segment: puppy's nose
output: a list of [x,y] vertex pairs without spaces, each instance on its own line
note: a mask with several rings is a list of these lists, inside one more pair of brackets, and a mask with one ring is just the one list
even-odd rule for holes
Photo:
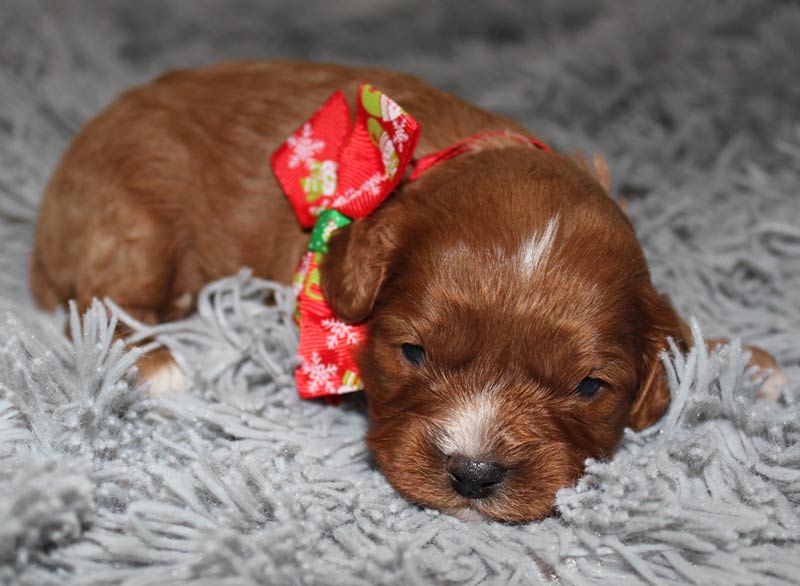
[[485,498],[491,494],[503,480],[506,474],[506,469],[497,462],[473,460],[461,455],[456,454],[447,458],[446,467],[450,477],[450,483],[455,492],[466,498],[471,499]]

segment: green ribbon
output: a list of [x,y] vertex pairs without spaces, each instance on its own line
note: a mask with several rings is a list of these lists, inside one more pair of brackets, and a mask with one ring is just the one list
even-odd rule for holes
[[353,221],[334,209],[328,209],[321,212],[312,230],[309,243],[308,250],[325,254],[329,253],[327,244],[333,232],[339,228],[349,224]]

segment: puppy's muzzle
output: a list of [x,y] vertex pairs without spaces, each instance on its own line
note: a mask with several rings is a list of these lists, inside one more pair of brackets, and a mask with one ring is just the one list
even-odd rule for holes
[[489,497],[502,483],[505,478],[507,469],[497,462],[473,460],[461,455],[454,455],[447,458],[446,466],[449,476],[450,484],[455,492],[468,499],[477,499]]

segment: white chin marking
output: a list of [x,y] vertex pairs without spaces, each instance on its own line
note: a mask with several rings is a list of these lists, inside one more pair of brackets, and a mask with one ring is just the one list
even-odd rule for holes
[[457,508],[449,509],[445,512],[460,520],[470,522],[485,521],[490,519],[474,509],[468,508]]
[[147,378],[148,388],[148,394],[151,396],[167,393],[185,392],[188,387],[188,382],[185,373],[175,362],[171,360],[150,374]]
[[557,232],[559,225],[559,216],[557,215],[548,221],[547,225],[543,233],[535,232],[523,246],[519,253],[519,257],[526,273],[531,277],[546,262],[552,253]]
[[455,406],[440,425],[440,429],[436,439],[437,445],[444,455],[460,454],[469,458],[478,458],[491,452],[496,423],[496,405],[490,390],[485,390],[463,400]]

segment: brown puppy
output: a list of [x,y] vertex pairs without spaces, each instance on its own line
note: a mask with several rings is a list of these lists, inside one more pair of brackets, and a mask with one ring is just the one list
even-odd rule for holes
[[[516,521],[540,518],[551,511],[555,491],[576,481],[587,457],[609,458],[627,425],[639,430],[654,423],[668,406],[669,394],[659,357],[669,335],[683,347],[690,343],[685,327],[668,302],[656,292],[631,224],[607,193],[607,174],[578,158],[546,152],[498,138],[474,143],[472,151],[433,168],[415,182],[403,184],[374,214],[334,233],[321,284],[334,311],[347,321],[368,323],[368,338],[358,359],[366,389],[372,425],[367,440],[386,476],[401,493],[418,502],[458,513]],[[338,88],[354,99],[359,82],[369,82],[388,94],[420,122],[423,129],[418,158],[478,133],[506,130],[533,136],[514,122],[480,110],[407,76],[382,71],[292,62],[230,63],[197,71],[171,73],[146,86],[129,91],[85,127],[65,155],[44,196],[32,265],[32,287],[38,303],[49,309],[74,297],[83,309],[93,297],[109,296],[140,320],[151,323],[187,314],[197,291],[208,282],[250,265],[258,276],[288,283],[308,240],[270,171],[269,155]]]

